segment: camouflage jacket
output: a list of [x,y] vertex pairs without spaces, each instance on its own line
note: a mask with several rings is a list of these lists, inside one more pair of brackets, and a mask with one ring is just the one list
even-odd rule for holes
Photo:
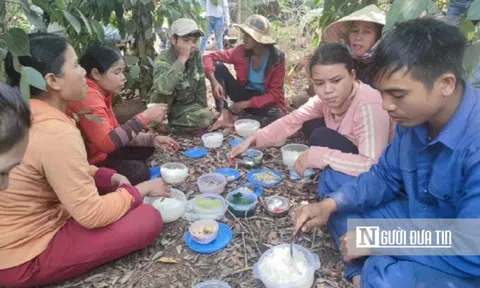
[[161,52],[154,62],[154,84],[152,90],[149,94],[149,103],[163,103],[168,104],[169,108],[168,114],[169,132],[190,132],[206,128],[212,124],[213,115],[208,109],[206,94],[206,83],[201,54],[197,52],[187,61],[185,65],[178,61],[173,47]]

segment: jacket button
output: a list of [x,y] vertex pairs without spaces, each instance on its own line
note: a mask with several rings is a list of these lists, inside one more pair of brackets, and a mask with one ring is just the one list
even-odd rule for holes
[[448,201],[449,200],[452,198],[448,195],[444,195],[444,199]]

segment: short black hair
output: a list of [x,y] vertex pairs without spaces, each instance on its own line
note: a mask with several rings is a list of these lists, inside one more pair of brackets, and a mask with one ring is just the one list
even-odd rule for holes
[[79,64],[86,70],[88,78],[91,78],[91,73],[93,69],[97,69],[101,75],[109,70],[115,63],[123,58],[119,51],[111,47],[103,45],[93,45],[88,48],[80,59]]
[[8,151],[26,136],[31,125],[31,119],[30,110],[28,105],[19,94],[15,93],[11,87],[0,81],[0,153],[4,153]]
[[353,59],[349,53],[348,49],[344,46],[338,43],[327,43],[317,48],[312,57],[311,57],[309,69],[311,75],[314,66],[319,65],[325,65],[344,64],[346,68],[349,72],[354,68],[354,64]]
[[[31,56],[22,56],[18,58],[21,65],[34,68],[44,76],[50,73],[61,75],[65,60],[65,52],[69,44],[65,38],[51,33],[33,33],[28,35],[30,44],[30,52]],[[12,86],[18,86],[20,81],[20,74],[14,69],[13,56],[9,51],[5,59],[5,70]],[[38,98],[44,91],[32,86],[30,88],[31,98]]]
[[441,21],[429,18],[423,18],[408,21],[397,24],[391,31],[384,35],[378,46],[374,55],[374,62],[376,66],[376,70],[375,81],[381,81],[392,76],[395,73],[405,68],[412,74],[412,77],[420,81],[429,89],[433,88],[433,83],[443,74],[449,72],[454,74],[459,84],[464,72],[462,63],[467,42],[466,38],[458,28],[447,24]]

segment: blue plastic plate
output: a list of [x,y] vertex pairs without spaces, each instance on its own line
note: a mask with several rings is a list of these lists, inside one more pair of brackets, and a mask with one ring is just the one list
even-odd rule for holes
[[235,147],[236,146],[244,141],[245,141],[245,139],[241,137],[236,137],[232,139],[229,143],[231,147]]
[[[283,176],[279,171],[270,169],[254,169],[256,170],[251,170],[247,175],[247,179],[250,183],[264,187],[268,187],[277,185],[278,184],[283,180]],[[267,171],[271,172],[278,176],[278,180],[273,182],[268,182],[268,183],[256,180],[253,175],[263,172],[267,172]]]
[[231,168],[220,168],[215,171],[215,172],[221,174],[225,176],[228,182],[231,182],[236,180],[241,176],[239,171],[237,169]]
[[190,149],[189,149],[184,152],[184,155],[189,158],[201,158],[206,156],[208,152],[208,150],[204,148],[200,147],[195,147]]
[[246,184],[241,185],[235,188],[235,190],[242,188],[247,188],[255,193],[258,197],[261,197],[263,193],[263,187],[261,186],[250,183],[246,183]]
[[213,241],[207,244],[200,244],[194,241],[191,236],[190,232],[187,232],[184,237],[184,240],[187,247],[194,251],[198,253],[205,254],[209,254],[217,252],[223,249],[228,246],[231,241],[233,237],[233,233],[230,227],[223,223],[219,223],[219,230],[217,238]]
[[155,179],[161,177],[161,173],[160,168],[159,166],[155,166],[155,167],[150,168],[151,176],[150,180]]

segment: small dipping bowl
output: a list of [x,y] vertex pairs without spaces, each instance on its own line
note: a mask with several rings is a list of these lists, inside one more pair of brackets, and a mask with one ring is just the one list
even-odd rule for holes
[[169,184],[178,184],[183,182],[187,179],[188,175],[188,167],[185,165],[181,163],[177,162],[169,162],[171,163],[166,163],[161,166],[160,169],[162,179]]
[[193,222],[189,228],[189,231],[194,241],[200,244],[207,244],[213,241],[217,238],[219,229],[219,225],[217,221],[209,219],[204,219]]
[[212,149],[218,148],[222,146],[224,138],[223,134],[218,132],[214,132],[210,133],[207,133],[203,135],[202,135],[201,139],[202,137],[203,144],[205,148]]
[[[247,218],[252,216],[255,214],[256,206],[258,202],[258,197],[256,194],[245,189],[237,189],[227,194],[226,199],[227,205],[228,203],[228,208],[231,213],[237,217],[243,218]],[[240,199],[246,203],[238,203],[238,200],[236,200],[235,195],[240,195],[239,200]]]
[[227,186],[227,181],[225,176],[219,173],[208,173],[210,174],[205,174],[201,176],[197,179],[197,184],[201,193],[207,193],[222,194],[224,191],[226,184]]
[[272,196],[265,199],[264,203],[267,213],[271,216],[278,217],[282,217],[288,214],[288,212],[290,208],[290,202],[287,198],[280,196]]
[[246,151],[248,152],[243,153],[241,157],[240,165],[246,168],[258,168],[262,165],[263,161],[263,154],[260,150],[250,149]]

